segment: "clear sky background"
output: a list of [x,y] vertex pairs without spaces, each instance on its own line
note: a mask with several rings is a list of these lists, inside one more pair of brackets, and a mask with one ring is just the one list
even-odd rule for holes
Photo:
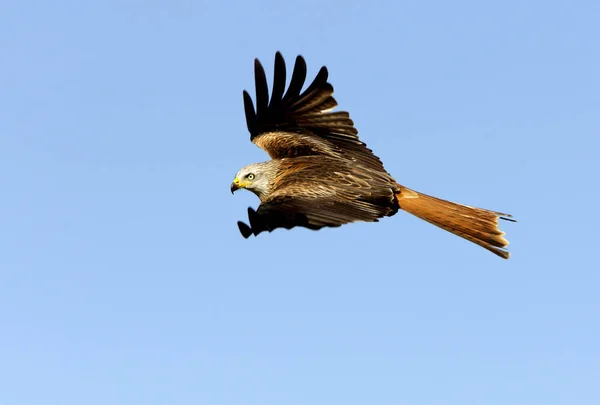
[[[600,319],[598,239],[600,100],[600,3],[596,1],[423,1],[419,2],[339,1],[2,1],[0,11],[0,405],[241,404],[247,405],[464,404],[600,404]],[[401,184],[448,199],[514,214],[519,223],[503,223],[513,255],[509,262],[402,212],[377,224],[357,224],[316,232],[303,229],[281,230],[245,241],[235,225],[258,200],[247,191],[230,195],[230,182],[240,167],[269,157],[249,142],[243,111],[242,89],[253,90],[253,58],[260,57],[271,79],[274,54],[279,49],[290,64],[298,53],[306,57],[310,78],[326,64],[341,110],[349,110],[361,135]]]

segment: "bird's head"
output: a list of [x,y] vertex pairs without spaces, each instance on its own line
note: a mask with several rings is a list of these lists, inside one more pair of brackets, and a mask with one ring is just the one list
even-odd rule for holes
[[233,193],[237,190],[242,189],[246,189],[253,192],[261,199],[268,194],[275,174],[274,168],[272,162],[265,162],[263,163],[257,163],[246,166],[239,171],[235,177],[231,185],[231,192]]

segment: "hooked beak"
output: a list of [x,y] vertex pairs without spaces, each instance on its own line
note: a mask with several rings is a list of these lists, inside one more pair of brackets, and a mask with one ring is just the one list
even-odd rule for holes
[[231,186],[231,192],[232,194],[237,190],[241,188],[239,179],[236,177],[232,183]]

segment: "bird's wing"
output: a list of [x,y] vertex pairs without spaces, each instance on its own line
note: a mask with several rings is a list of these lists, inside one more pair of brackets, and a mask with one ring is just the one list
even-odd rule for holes
[[324,155],[339,158],[346,158],[376,170],[384,170],[382,163],[358,137],[358,132],[347,112],[331,112],[337,103],[333,96],[333,87],[328,81],[328,69],[323,66],[312,83],[301,93],[306,78],[307,70],[306,63],[302,56],[297,57],[289,87],[286,92],[286,66],[282,55],[277,51],[274,68],[273,90],[270,97],[265,72],[260,62],[255,59],[256,110],[248,92],[243,92],[246,119],[252,142],[263,149],[274,159],[314,155]]
[[[300,226],[315,230],[325,227],[337,227],[344,224],[357,221],[376,222],[379,218],[396,214],[398,206],[395,194],[398,190],[391,184],[389,176],[384,173],[348,164],[342,164],[334,159],[314,156],[287,160],[281,164],[288,167],[281,167],[280,176],[276,179],[273,192],[259,207],[255,212],[251,207],[248,211],[250,226],[238,222],[241,232],[245,237],[265,231],[270,231],[281,227],[289,229]],[[298,160],[304,160],[298,164]]]
[[[300,226],[315,230],[325,227],[337,227],[347,223],[358,221],[376,222],[381,215],[366,203],[358,203],[350,204],[345,201],[338,201],[330,199],[306,199],[287,197],[282,197],[267,203],[261,204],[256,212],[248,207],[249,226],[240,221],[238,225],[242,234],[247,238],[252,234],[257,235],[264,231],[272,231],[278,228],[290,229],[296,226]],[[359,204],[365,206],[359,208]]]

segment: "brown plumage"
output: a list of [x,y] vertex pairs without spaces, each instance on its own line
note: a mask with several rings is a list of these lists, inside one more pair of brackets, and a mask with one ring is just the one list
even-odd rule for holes
[[246,188],[259,196],[261,203],[258,210],[248,209],[250,226],[238,221],[240,230],[244,237],[279,228],[291,228],[301,226],[316,230],[325,227],[335,227],[355,221],[377,222],[379,218],[393,215],[400,209],[479,245],[501,257],[508,258],[507,241],[498,227],[498,218],[512,221],[510,215],[454,203],[416,192],[397,183],[385,169],[381,161],[358,137],[358,132],[347,112],[330,112],[338,104],[333,97],[333,86],[327,82],[328,74],[326,67],[322,67],[313,82],[301,93],[307,74],[305,61],[301,56],[297,57],[289,87],[285,92],[286,68],[282,55],[277,53],[275,59],[273,90],[270,99],[265,72],[259,61],[255,60],[256,110],[248,92],[243,93],[247,124],[252,142],[266,151],[273,160],[247,166],[238,172],[231,189]]

